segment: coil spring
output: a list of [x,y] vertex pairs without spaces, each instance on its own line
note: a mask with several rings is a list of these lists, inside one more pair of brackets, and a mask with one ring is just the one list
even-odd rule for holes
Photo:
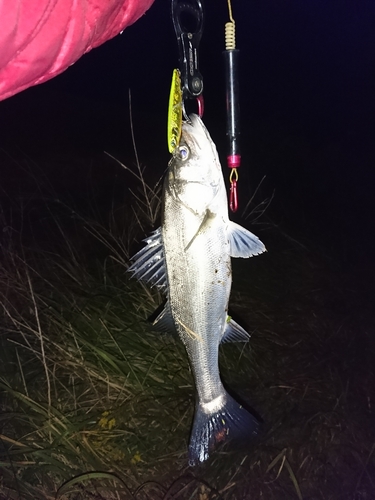
[[229,22],[225,24],[225,46],[226,50],[234,50],[236,45],[235,38],[235,23],[233,22]]

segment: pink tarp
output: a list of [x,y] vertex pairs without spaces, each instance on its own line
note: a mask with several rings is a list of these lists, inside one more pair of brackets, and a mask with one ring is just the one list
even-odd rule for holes
[[0,100],[5,99],[33,85],[47,81],[65,70],[85,53],[112,38],[138,19],[150,7],[154,0],[0,0]]

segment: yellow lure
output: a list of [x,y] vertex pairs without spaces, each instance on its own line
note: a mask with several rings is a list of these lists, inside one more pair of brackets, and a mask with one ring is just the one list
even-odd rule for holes
[[174,69],[173,73],[169,100],[168,115],[167,131],[168,149],[171,154],[179,144],[182,126],[182,94],[180,72],[178,69]]

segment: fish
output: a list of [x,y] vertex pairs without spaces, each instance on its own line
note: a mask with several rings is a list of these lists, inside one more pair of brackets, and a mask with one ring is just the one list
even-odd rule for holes
[[176,332],[186,348],[195,383],[196,395],[195,413],[189,443],[189,465],[194,466],[204,462],[219,445],[232,439],[257,436],[259,429],[259,420],[232,397],[223,386],[219,371],[219,344],[227,342],[247,342],[251,336],[227,314],[232,281],[231,258],[248,258],[266,252],[264,244],[253,234],[243,227],[229,220],[227,195],[221,166],[216,147],[202,120],[198,115],[193,114],[183,122],[180,141],[170,160],[163,187],[161,226],[145,240],[146,244],[133,258],[129,270],[135,278],[159,289],[166,294],[166,305],[153,322],[154,327],[161,331]]

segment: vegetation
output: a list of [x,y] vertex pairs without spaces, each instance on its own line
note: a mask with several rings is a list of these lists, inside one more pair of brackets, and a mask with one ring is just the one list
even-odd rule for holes
[[264,421],[260,439],[239,449],[220,449],[202,466],[192,469],[187,466],[187,447],[194,406],[194,387],[185,352],[178,339],[152,332],[146,320],[162,300],[158,293],[132,281],[126,273],[130,255],[140,248],[140,242],[157,223],[160,187],[150,191],[138,169],[139,188],[127,193],[125,201],[98,207],[92,202],[90,213],[76,210],[73,203],[66,204],[39,186],[37,196],[8,204],[2,211],[0,294],[2,320],[0,334],[0,499],[44,500],[225,499],[371,500],[375,498],[374,341],[371,337],[371,304],[367,304],[360,290],[327,253],[301,238],[294,239],[262,217],[255,231],[264,240],[269,253],[251,260],[234,262],[234,282],[231,302],[233,315],[253,334],[249,345],[223,345],[220,362],[224,381],[243,401],[256,409]]

